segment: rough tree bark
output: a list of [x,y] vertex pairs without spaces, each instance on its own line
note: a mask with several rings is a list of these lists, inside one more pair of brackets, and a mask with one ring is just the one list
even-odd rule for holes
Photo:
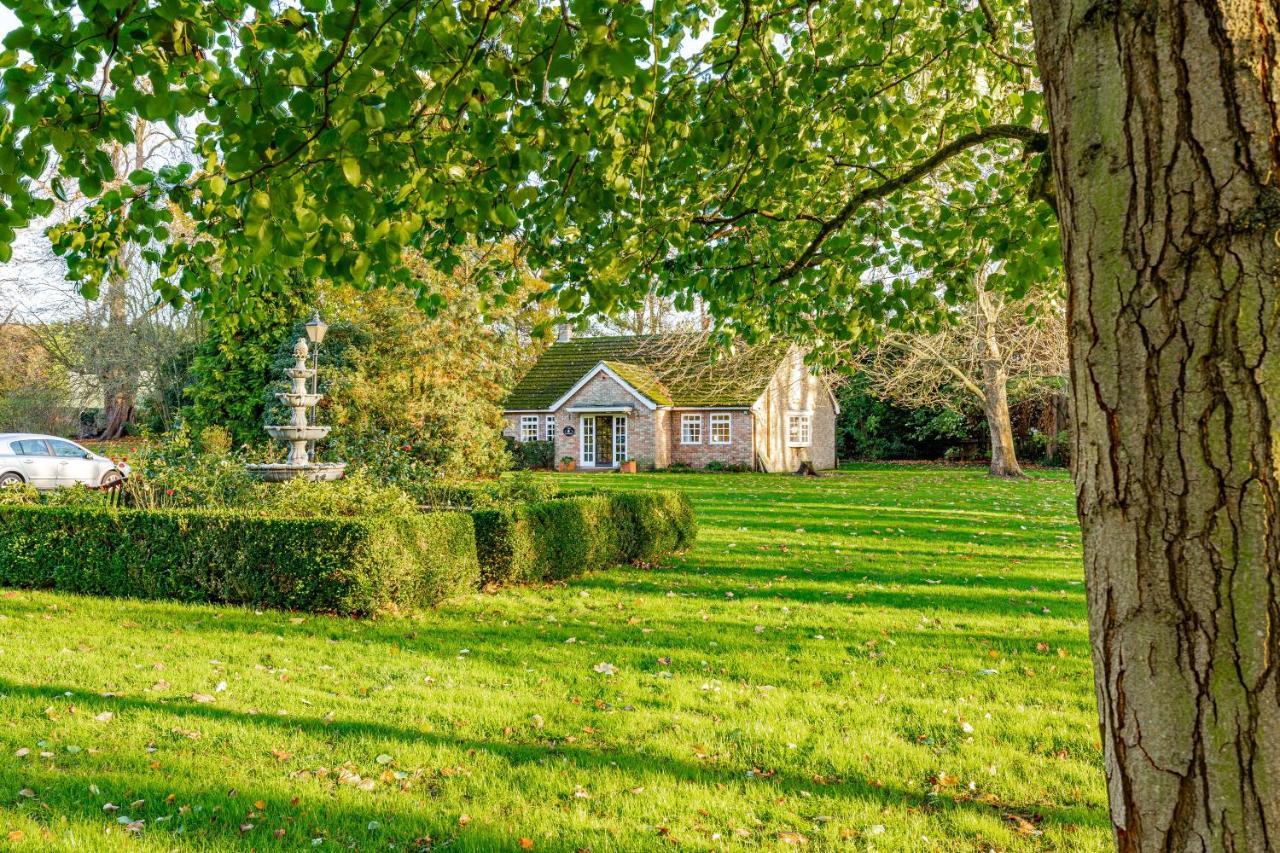
[[976,287],[976,313],[979,343],[982,348],[982,385],[981,394],[991,442],[990,476],[1016,478],[1024,476],[1016,456],[1008,398],[1008,378],[994,326],[999,310],[984,285],[980,277]]
[[1031,0],[1050,123],[1052,157],[1069,286],[1075,479],[1084,541],[1092,647],[1111,810],[1120,851],[1271,850],[1280,847],[1280,256],[1280,83],[1276,0]]

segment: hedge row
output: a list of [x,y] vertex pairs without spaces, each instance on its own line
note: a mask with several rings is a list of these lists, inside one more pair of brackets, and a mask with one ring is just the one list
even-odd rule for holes
[[108,510],[85,508],[0,506],[0,585],[55,589],[78,593],[224,603],[358,615],[429,605],[476,585],[478,573],[473,523],[465,513],[294,519],[262,517],[229,511],[179,510]]
[[674,490],[637,493],[602,493],[503,505],[470,513],[438,511],[408,515],[287,518],[218,510],[115,510],[103,508],[13,505],[0,507],[0,586],[56,589],[76,593],[219,603],[359,615],[431,605],[485,582],[510,583],[556,580],[621,563],[652,560],[691,545],[697,532],[687,496]]
[[696,528],[688,498],[681,491],[661,491],[634,493],[608,493],[569,497],[472,512],[482,577],[488,582],[509,583],[555,580],[620,563],[654,560],[665,554],[688,547],[695,540]]

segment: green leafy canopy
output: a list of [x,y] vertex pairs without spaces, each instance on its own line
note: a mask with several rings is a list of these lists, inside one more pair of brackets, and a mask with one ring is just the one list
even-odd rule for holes
[[[412,246],[447,273],[465,243],[513,238],[556,286],[563,311],[610,311],[656,287],[684,298],[698,292],[741,329],[771,329],[820,338],[853,336],[886,317],[904,318],[937,308],[937,293],[964,294],[979,241],[1001,265],[997,278],[1024,288],[1058,263],[1053,213],[1033,192],[1044,173],[1042,101],[1032,70],[1030,27],[1015,0],[861,0],[827,4],[720,0],[556,3],[304,0],[299,6],[240,0],[9,0],[21,25],[5,38],[0,64],[0,251],[72,185],[92,200],[74,223],[50,230],[55,246],[87,293],[112,270],[121,245],[139,243],[161,269],[161,296],[174,302],[195,294],[212,306],[241,305],[247,293],[301,277],[421,288],[404,268],[403,251]],[[115,175],[105,145],[131,142],[139,118],[189,138],[190,160],[125,176]]]

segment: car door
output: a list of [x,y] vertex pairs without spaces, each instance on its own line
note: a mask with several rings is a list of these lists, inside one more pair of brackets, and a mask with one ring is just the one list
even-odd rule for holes
[[23,475],[29,485],[45,489],[52,488],[57,485],[58,461],[53,455],[46,441],[42,439],[24,439],[11,442],[11,449],[18,458]]
[[57,470],[56,481],[58,486],[66,486],[78,483],[97,487],[99,478],[99,463],[84,449],[68,441],[52,439],[48,441],[57,460]]

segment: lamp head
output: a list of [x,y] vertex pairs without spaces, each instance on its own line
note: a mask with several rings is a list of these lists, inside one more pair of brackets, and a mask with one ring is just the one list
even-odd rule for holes
[[311,318],[305,325],[306,333],[311,342],[315,344],[319,344],[323,341],[328,327],[326,323],[320,317],[318,310],[314,310]]

